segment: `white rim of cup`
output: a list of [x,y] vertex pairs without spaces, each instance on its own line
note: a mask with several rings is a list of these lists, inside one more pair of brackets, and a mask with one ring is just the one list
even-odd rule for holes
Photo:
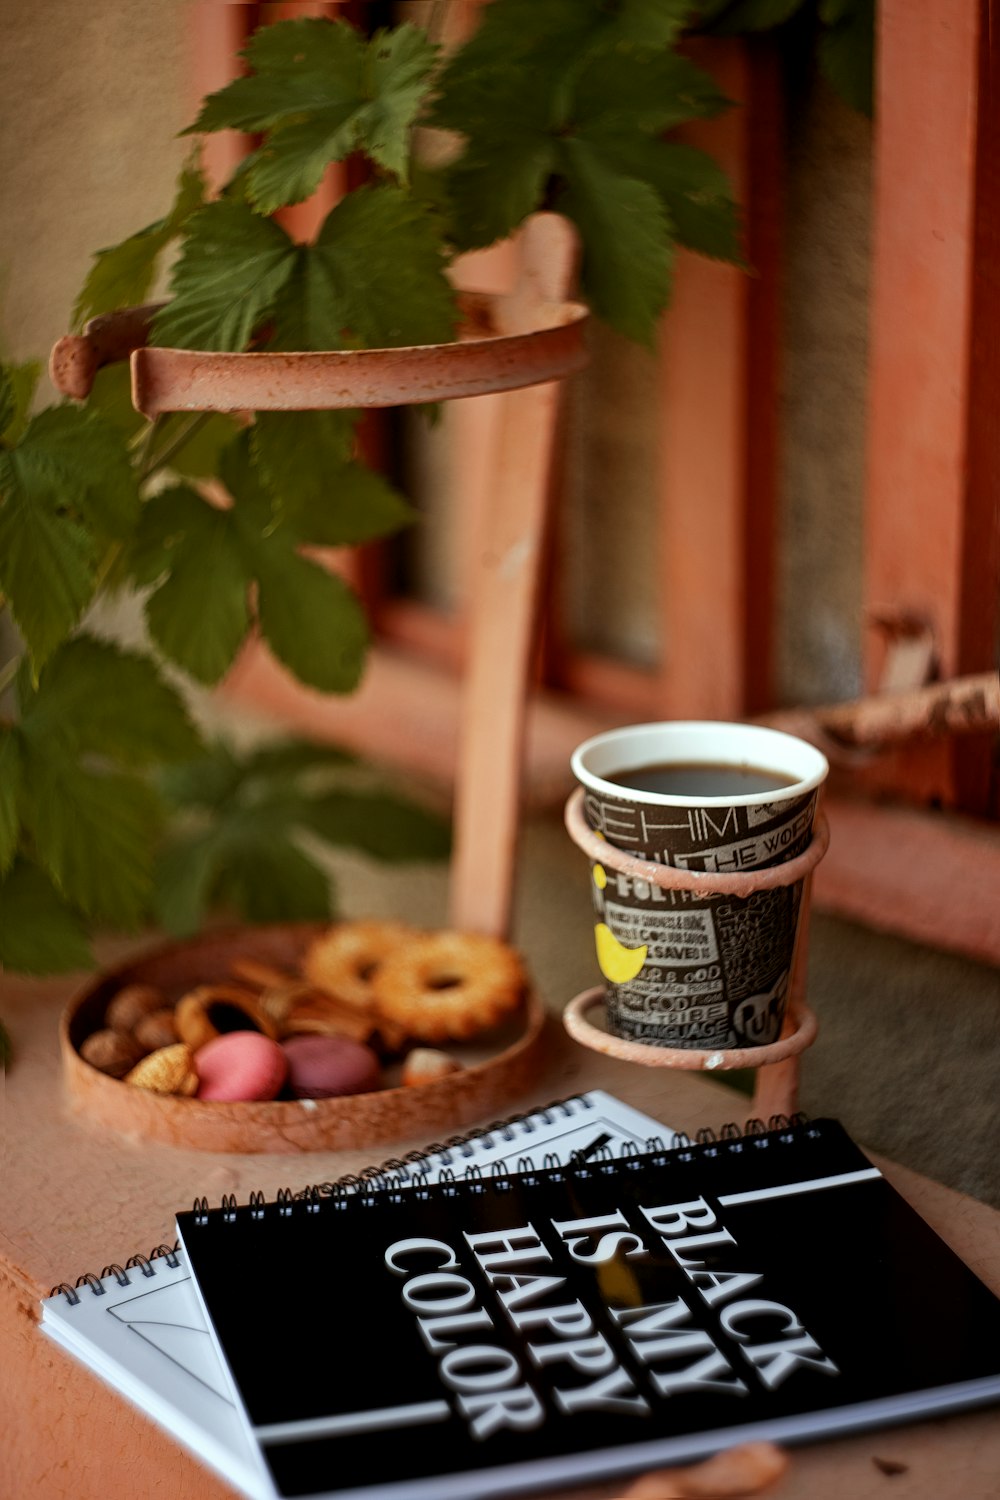
[[[627,726],[600,733],[581,743],[571,754],[570,766],[575,779],[589,790],[624,801],[679,807],[761,805],[768,802],[792,800],[819,787],[828,775],[829,764],[822,752],[809,742],[767,726],[724,721],[661,721]],[[622,774],[646,765],[674,760],[679,764],[751,764],[799,779],[771,795],[759,792],[711,797],[656,793],[638,790],[606,779],[599,772]],[[713,740],[711,756],[693,746],[707,738]]]

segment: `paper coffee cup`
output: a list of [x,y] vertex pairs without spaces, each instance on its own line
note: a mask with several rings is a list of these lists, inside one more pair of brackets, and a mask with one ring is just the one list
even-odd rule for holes
[[[596,736],[578,747],[571,758],[572,772],[584,790],[584,812],[588,825],[617,848],[656,862],[694,871],[746,873],[801,855],[810,842],[820,788],[829,770],[825,757],[811,744],[777,730],[735,723],[670,721],[629,726]],[[708,896],[662,888],[595,862],[592,867],[598,961],[607,984],[607,1027],[615,1035],[652,1045],[720,1049],[769,1044],[781,1034],[804,882],[740,897]],[[722,793],[650,791],[652,781],[677,781],[680,773]]]

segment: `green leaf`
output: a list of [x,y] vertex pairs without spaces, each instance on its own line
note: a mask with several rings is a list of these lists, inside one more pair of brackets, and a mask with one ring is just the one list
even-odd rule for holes
[[368,347],[400,346],[445,341],[454,336],[455,296],[444,270],[446,256],[438,224],[427,208],[403,189],[387,184],[356,189],[338,204],[327,217],[315,244],[303,248],[275,310],[276,333],[271,346],[277,349],[334,349],[356,344]]
[[[468,41],[451,56],[438,81],[438,92],[430,112],[430,123],[476,138],[482,131],[496,144],[508,129],[542,131],[567,124],[566,103],[574,93],[581,110],[587,103],[584,93],[572,81],[591,56],[628,58],[647,73],[660,61],[669,74],[673,55],[668,50],[679,38],[692,7],[688,0],[622,0],[614,6],[591,0],[502,0],[484,8],[479,26]],[[631,118],[635,121],[655,85],[637,77],[637,93]]]
[[519,0],[484,7],[481,22],[468,42],[449,60],[439,81],[439,92],[430,112],[430,124],[465,135],[464,151],[443,173],[450,230],[459,249],[477,248],[508,236],[523,219],[541,205],[553,163],[554,132],[561,123],[560,101],[577,51],[592,39],[594,18],[586,12],[592,7],[562,0],[545,8]]
[[139,515],[138,484],[120,433],[97,414],[75,406],[63,405],[46,408],[32,419],[16,447],[6,456],[20,487],[37,496],[47,495],[54,506],[74,509],[90,528],[109,538],[128,537]]
[[351,692],[360,680],[368,638],[367,620],[358,599],[339,577],[297,553],[297,537],[289,526],[274,520],[272,504],[251,461],[248,433],[242,435],[228,450],[219,473],[236,502],[231,513],[247,573],[257,581],[257,616],[261,630],[274,655],[305,683],[326,692]]
[[164,654],[186,670],[195,680],[209,685],[219,681],[231,664],[249,628],[248,579],[231,512],[216,509],[191,491],[178,488],[162,492],[147,504],[139,529],[135,571],[138,579],[167,567],[167,575],[146,601],[146,618],[151,637]]
[[621,0],[618,10],[617,31],[622,38],[644,45],[662,47],[670,46],[679,40],[686,24],[693,19],[697,8],[695,0]]
[[429,76],[437,58],[438,50],[423,30],[407,23],[391,30],[379,30],[370,42],[366,58],[366,85],[370,101],[359,122],[360,145],[376,163],[403,180],[407,178],[410,131],[426,95]]
[[559,209],[576,223],[584,245],[580,280],[595,311],[619,332],[651,347],[657,319],[668,301],[672,260],[670,223],[659,196],[646,183],[618,176],[593,153],[574,148],[572,141],[565,147],[566,175],[570,185],[559,201]]
[[659,193],[665,204],[678,241],[685,246],[703,255],[740,265],[744,264],[740,213],[727,175],[708,154],[686,145],[664,143],[662,149],[654,148],[655,160],[651,156],[648,173],[643,176]]
[[568,46],[557,55],[530,26],[505,62],[475,61],[468,55],[475,43],[485,40],[489,21],[498,7],[484,8],[482,23],[468,44],[454,55],[439,80],[438,91],[428,111],[428,125],[465,136],[470,141],[493,147],[501,142],[506,130],[536,138],[558,124],[560,113],[558,105],[576,57]]
[[136,410],[132,401],[130,368],[128,362],[122,361],[104,367],[97,371],[90,394],[87,399],[87,408],[120,434],[123,441],[128,442],[147,424],[147,419]]
[[376,34],[369,45],[353,26],[316,17],[276,23],[257,32],[245,52],[255,71],[210,96],[192,130],[238,129],[269,134],[245,172],[244,191],[261,214],[307,198],[318,186],[327,165],[362,149],[380,166],[402,178],[406,176],[410,129],[421,105],[437,52],[422,30],[408,24]]
[[252,459],[252,429],[243,429],[222,453],[218,468],[219,479],[236,504],[232,513],[241,533],[245,532],[248,543],[260,538],[264,543],[274,530],[274,506],[270,495]]
[[639,140],[610,133],[593,133],[587,140],[603,161],[625,176],[637,178],[652,186],[662,199],[678,242],[706,256],[743,265],[740,215],[727,175],[708,154],[693,147],[651,138]]
[[24,860],[18,860],[0,885],[0,963],[7,971],[39,975],[74,971],[92,967],[93,959],[81,917],[59,894],[41,870]]
[[658,134],[691,119],[715,116],[727,108],[730,102],[709,75],[682,56],[672,52],[619,44],[595,49],[575,74],[570,120],[571,135],[589,138],[592,133],[626,129],[635,136]]
[[179,765],[164,768],[159,778],[161,789],[172,807],[216,811],[228,804],[238,805],[247,800],[284,798],[290,790],[297,800],[310,779],[356,765],[356,758],[339,746],[296,739],[272,741],[245,752],[239,759],[223,741],[215,741],[199,756]]
[[281,207],[303,201],[316,191],[329,164],[350,154],[355,134],[353,109],[344,114],[340,109],[324,111],[304,119],[293,120],[274,129],[265,144],[255,152],[246,175],[245,188],[249,200],[260,214],[271,214]]
[[306,490],[300,491],[281,506],[283,519],[298,541],[305,544],[324,546],[356,545],[390,536],[415,523],[419,514],[402,493],[395,489],[385,477],[369,468],[362,461],[354,461],[330,473],[330,493],[327,505],[314,504]]
[[217,877],[220,852],[214,832],[176,837],[158,853],[154,869],[153,908],[158,924],[177,937],[191,936],[200,928],[207,915]]
[[254,462],[268,488],[279,498],[285,493],[307,492],[311,503],[330,498],[330,486],[327,477],[329,470],[339,468],[350,460],[358,412],[346,410],[296,412],[258,412],[251,430],[251,451]]
[[28,361],[20,364],[8,364],[2,367],[8,393],[5,399],[7,414],[0,421],[0,442],[10,447],[19,441],[27,424],[28,414],[41,373],[42,367],[39,361]]
[[0,365],[0,438],[5,433],[7,429],[13,422],[16,412],[16,403],[13,385],[8,372],[4,366]]
[[305,740],[280,740],[260,746],[250,752],[244,759],[244,781],[252,782],[264,779],[274,784],[283,785],[290,779],[296,783],[313,773],[357,765],[357,759],[352,753],[339,746]]
[[820,0],[819,15],[825,29],[821,33],[818,45],[819,63],[824,74],[843,99],[853,108],[871,118],[874,110],[874,53],[875,9],[874,0]]
[[699,6],[699,12],[704,21],[711,23],[711,30],[717,34],[730,35],[769,29],[782,24],[803,8],[804,0],[735,0],[735,4],[727,0],[707,0]]
[[[438,93],[430,113],[430,123],[442,128],[467,132],[489,122],[499,124],[498,111],[521,102],[533,115],[539,103],[540,91],[590,46],[608,19],[607,9],[593,0],[548,0],[541,6],[537,0],[504,0],[483,7],[475,32],[448,60],[438,81]],[[516,122],[518,114],[505,113],[508,123]]]
[[394,533],[415,519],[416,513],[406,500],[380,475],[351,458],[354,413],[335,412],[259,413],[252,430],[251,443],[254,461],[277,504],[277,513],[300,542],[328,546],[361,543]]
[[450,850],[450,829],[445,819],[387,792],[331,791],[310,804],[304,817],[308,827],[329,844],[354,848],[384,861],[399,862],[446,858]]
[[446,172],[449,223],[457,246],[464,251],[485,247],[505,238],[542,204],[547,183],[555,164],[555,142],[546,134],[537,134],[514,127],[505,141],[474,141]]
[[198,492],[183,484],[162,489],[144,503],[136,530],[126,549],[126,562],[129,575],[139,588],[156,583],[169,571],[178,549],[183,549],[188,530],[197,531],[204,522],[203,509],[207,503]]
[[368,631],[361,605],[342,581],[296,551],[299,538],[292,525],[274,515],[272,502],[250,460],[249,433],[242,433],[223,453],[218,471],[234,502],[230,509],[217,509],[183,486],[160,493],[146,505],[131,561],[133,576],[141,583],[166,575],[146,601],[148,631],[161,650],[198,680],[213,684],[228,670],[250,624],[249,587],[256,582],[257,616],[262,633],[276,656],[303,681],[324,691],[350,691],[360,679]]
[[49,492],[34,493],[14,463],[15,454],[0,453],[0,588],[6,596],[10,611],[36,663],[42,662],[69,633],[94,595],[96,554],[90,537],[77,522],[59,513]]
[[164,220],[159,220],[116,244],[95,252],[93,264],[73,308],[73,327],[79,330],[90,319],[117,309],[145,303],[155,277],[159,256],[173,237]]
[[174,202],[165,222],[174,236],[182,230],[190,218],[206,202],[207,184],[201,165],[200,149],[196,147],[184,163],[177,182]]
[[330,878],[287,838],[271,836],[229,849],[224,870],[219,881],[219,895],[234,905],[250,923],[262,923],[292,920],[326,920],[331,914]]
[[93,753],[109,757],[126,766],[141,767],[165,761],[182,760],[198,753],[202,743],[179,694],[163,678],[150,658],[93,637],[81,636],[61,646],[40,672],[37,692],[22,717],[21,732],[29,743],[41,748],[55,740],[76,753]]
[[270,311],[296,265],[299,252],[289,236],[274,222],[260,217],[244,204],[221,199],[198,210],[190,219],[184,247],[172,273],[173,299],[154,320],[153,337],[160,345],[211,350],[241,350]]
[[151,862],[162,819],[162,806],[152,787],[124,773],[100,774],[86,770],[66,755],[34,755],[31,779],[26,791],[25,821],[40,861],[66,899],[91,918],[127,928],[137,926],[146,913],[151,889]]
[[261,630],[272,651],[301,681],[324,692],[350,693],[360,682],[369,635],[367,621],[361,604],[342,580],[316,563],[300,556],[289,545],[287,549],[272,547],[258,554],[255,570],[259,587],[257,611]]
[[6,875],[13,863],[18,843],[20,824],[20,802],[23,783],[23,756],[19,733],[14,729],[0,725],[0,876]]
[[[424,860],[442,857],[449,847],[446,821],[394,793],[351,785],[364,769],[339,747],[306,741],[280,739],[236,755],[225,743],[216,743],[198,760],[167,771],[162,779],[171,802],[188,812],[187,826],[172,835],[157,864],[157,910],[161,921],[177,932],[193,931],[215,900],[228,900],[253,921],[325,917],[331,905],[326,875],[314,867],[297,843],[301,834],[391,860]],[[348,786],[343,785],[344,767],[350,768]]]
[[304,18],[270,25],[257,30],[242,53],[254,71],[251,75],[239,78],[207,97],[195,122],[185,133],[212,132],[228,128],[257,133],[310,110],[352,106],[359,94],[364,61],[365,43],[362,34],[345,22],[332,23],[318,18]]
[[215,809],[224,804],[237,793],[244,780],[244,770],[234,755],[222,741],[214,741],[201,755],[181,764],[164,768],[159,777],[160,788],[168,803],[177,808],[192,807]]
[[[203,417],[207,416],[173,455],[166,467],[172,472],[187,478],[210,478],[216,473],[221,454],[240,430],[240,425],[235,418],[223,413],[200,413]],[[180,434],[183,425],[189,421],[189,414],[177,413],[167,418],[163,425],[163,438],[160,451],[166,451]]]
[[156,864],[154,901],[157,918],[166,929],[179,936],[189,936],[201,926],[213,904],[231,905],[248,922],[258,923],[291,920],[325,920],[331,915],[331,880],[291,841],[290,825],[278,823],[268,808],[260,817],[244,812],[209,828],[177,836],[161,851]]
[[[570,162],[590,156],[591,164],[578,169],[586,176],[608,172],[643,180],[642,159],[655,157],[663,132],[684,121],[717,113],[729,104],[709,76],[680,55],[636,40],[670,33],[681,11],[676,5],[660,16],[661,28],[654,25],[653,8],[636,3],[611,26],[593,15],[576,57],[560,46],[557,64],[555,38],[544,44],[530,22],[528,39],[516,44],[504,21],[503,33],[519,51],[513,62],[494,61],[471,70],[464,50],[446,71],[432,120],[467,135],[465,150],[445,172],[450,228],[460,249],[480,248],[508,235],[523,219],[557,195]],[[591,212],[585,216],[593,240],[583,248],[592,261],[612,258],[615,227],[609,215]],[[717,206],[713,226],[696,217],[691,230],[723,244],[725,224]],[[637,267],[640,280],[662,275],[664,250],[658,246],[654,261]]]
[[160,255],[204,199],[205,183],[196,159],[192,158],[185,164],[180,176],[173,206],[167,216],[154,222],[115,245],[96,252],[93,265],[84,283],[73,311],[74,327],[80,328],[88,319],[121,308],[144,303],[153,283]]

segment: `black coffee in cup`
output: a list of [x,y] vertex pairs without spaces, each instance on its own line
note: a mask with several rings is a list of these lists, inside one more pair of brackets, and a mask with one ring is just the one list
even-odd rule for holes
[[[828,768],[823,754],[803,740],[764,727],[726,723],[676,721],[626,727],[589,739],[574,752],[571,768],[584,790],[584,814],[588,825],[618,849],[659,863],[698,872],[745,873],[796,858],[810,843],[819,790]],[[655,1046],[720,1049],[768,1044],[778,1038],[784,1020],[790,972],[804,889],[802,881],[736,898],[665,888],[618,871],[608,862],[591,863],[598,964],[606,982],[608,1030],[621,1037]]]
[[606,775],[607,780],[626,789],[663,796],[694,798],[726,798],[756,794],[764,797],[794,785],[800,778],[749,764],[674,763],[661,761]]

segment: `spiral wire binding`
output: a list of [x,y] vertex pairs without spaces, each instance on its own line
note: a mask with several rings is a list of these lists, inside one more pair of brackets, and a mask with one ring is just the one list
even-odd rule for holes
[[[589,1153],[576,1151],[565,1164],[552,1152],[545,1153],[541,1169],[530,1155],[519,1156],[514,1172],[504,1162],[492,1161],[488,1178],[476,1161],[455,1172],[450,1164],[440,1164],[435,1185],[443,1197],[457,1197],[463,1191],[475,1194],[510,1191],[516,1180],[530,1186],[537,1185],[539,1169],[557,1182],[572,1177],[583,1179],[614,1173],[620,1161],[630,1170],[641,1170],[645,1163],[664,1167],[671,1160],[690,1161],[727,1152],[737,1154],[748,1147],[767,1149],[774,1140],[787,1145],[802,1137],[819,1135],[803,1113],[771,1116],[767,1121],[752,1116],[741,1125],[730,1121],[715,1131],[706,1127],[697,1131],[693,1139],[685,1133],[674,1133],[668,1146],[661,1136],[622,1141],[616,1155],[606,1143]],[[464,1138],[453,1138],[444,1148],[436,1143],[422,1152],[409,1153],[404,1159],[391,1158],[382,1164],[292,1193],[289,1189],[279,1189],[274,1204],[266,1204],[260,1192],[251,1193],[248,1208],[252,1219],[263,1218],[267,1207],[275,1207],[281,1217],[292,1213],[294,1204],[304,1203],[307,1212],[318,1212],[324,1201],[334,1213],[348,1210],[353,1202],[369,1209],[379,1202],[401,1203],[411,1195],[423,1200],[428,1197],[429,1169],[442,1160],[442,1150],[449,1152],[448,1163],[454,1160],[455,1149],[461,1140],[475,1141],[494,1134],[509,1122],[500,1122]],[[234,1195],[222,1195],[221,1208],[223,1223],[236,1223],[238,1211]],[[201,1197],[194,1202],[194,1222],[199,1225],[208,1223],[207,1201]],[[512,1123],[521,1124],[525,1117],[516,1116]],[[550,1110],[568,1101],[558,1101]]]
[[[369,1208],[378,1200],[399,1204],[411,1195],[423,1201],[429,1196],[429,1170],[439,1167],[437,1184],[445,1196],[457,1197],[461,1186],[474,1193],[511,1191],[514,1175],[531,1187],[538,1181],[536,1161],[530,1156],[519,1156],[515,1175],[503,1162],[493,1161],[488,1178],[479,1163],[472,1163],[456,1174],[451,1164],[501,1140],[508,1142],[536,1131],[535,1119],[550,1124],[559,1110],[568,1118],[579,1108],[594,1108],[583,1096],[576,1095],[444,1141],[328,1182],[308,1185],[297,1192],[282,1186],[270,1204],[259,1191],[252,1191],[248,1203],[251,1220],[261,1221],[271,1207],[282,1217],[290,1217],[299,1204],[308,1215],[318,1213],[325,1201],[334,1212],[346,1210],[354,1200]],[[675,1131],[668,1146],[661,1136],[621,1142],[616,1158],[629,1170],[641,1170],[645,1161],[661,1167],[671,1159],[685,1161],[754,1149],[767,1149],[775,1139],[781,1145],[819,1134],[802,1112],[726,1123],[717,1130],[699,1128],[694,1137]],[[80,1303],[79,1289],[88,1286],[95,1297],[105,1295],[104,1281],[113,1277],[120,1287],[132,1284],[128,1272],[138,1270],[145,1279],[156,1274],[154,1262],[160,1257],[175,1269],[179,1242],[159,1245],[148,1256],[133,1255],[122,1268],[117,1262],[105,1267],[100,1277],[88,1272],[78,1277],[75,1286],[63,1281],[52,1288],[50,1295],[64,1294],[71,1306]],[[554,1153],[546,1152],[541,1169],[558,1182],[569,1176],[585,1178],[615,1171],[616,1157],[605,1143],[589,1155],[576,1151],[565,1165]],[[220,1203],[223,1223],[237,1223],[238,1205],[234,1194],[224,1194]],[[210,1209],[207,1198],[199,1196],[192,1205],[195,1225],[208,1225]]]
[[[103,1282],[113,1277],[119,1287],[129,1286],[133,1283],[128,1271],[138,1271],[144,1279],[156,1276],[155,1260],[162,1258],[172,1270],[180,1264],[178,1257],[179,1241],[172,1245],[159,1244],[150,1251],[149,1255],[135,1254],[127,1260],[124,1267],[115,1261],[104,1268],[99,1278],[88,1271],[78,1277],[74,1285],[67,1282],[59,1283],[51,1289],[49,1296],[64,1295],[69,1305],[74,1306],[80,1303],[79,1289],[89,1287],[93,1296],[102,1296],[107,1293]],[[202,1200],[206,1215],[208,1211],[207,1200]]]
[[336,1196],[346,1184],[355,1188],[365,1181],[389,1172],[399,1173],[404,1184],[410,1176],[425,1173],[428,1167],[450,1168],[455,1158],[470,1159],[479,1149],[488,1149],[499,1141],[511,1142],[517,1139],[519,1132],[529,1136],[539,1128],[538,1122],[548,1124],[561,1115],[569,1119],[578,1111],[593,1110],[594,1104],[583,1095],[573,1095],[547,1104],[531,1111],[515,1114],[464,1134],[450,1137],[441,1142],[433,1142],[400,1158],[389,1158],[379,1165],[367,1168],[358,1179],[349,1173],[335,1181],[316,1184],[317,1190],[325,1196]]

